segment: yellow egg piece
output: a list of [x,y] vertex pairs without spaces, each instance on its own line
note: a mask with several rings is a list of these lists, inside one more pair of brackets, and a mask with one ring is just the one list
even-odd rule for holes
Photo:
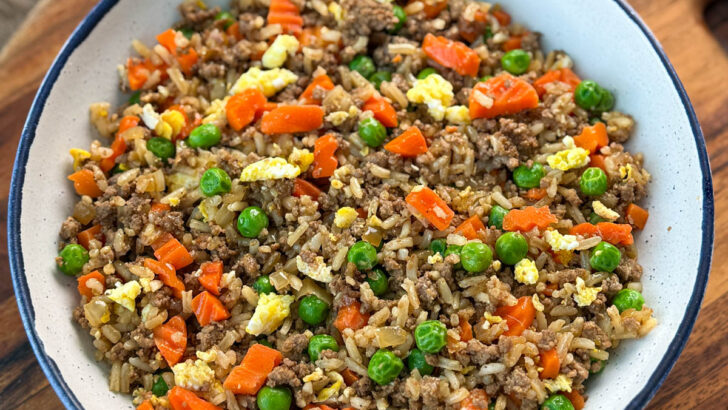
[[299,48],[299,41],[294,36],[288,35],[279,35],[266,51],[262,57],[262,65],[267,68],[277,68],[282,66],[285,62],[289,54],[292,55],[296,53]]
[[247,333],[255,335],[265,334],[269,334],[275,331],[290,314],[290,306],[294,301],[294,297],[290,295],[267,294],[263,293],[259,297],[255,311],[253,315],[245,329]]
[[557,152],[547,157],[547,162],[551,168],[565,171],[586,166],[590,161],[588,150],[575,146],[574,141],[572,137],[564,137],[563,142],[567,148],[567,149]]
[[515,265],[514,270],[514,276],[517,281],[524,284],[536,284],[539,278],[539,273],[534,261],[524,258]]
[[432,74],[424,79],[415,81],[414,85],[406,94],[408,100],[413,103],[418,103],[427,105],[429,114],[437,121],[441,121],[445,116],[447,107],[451,107],[454,97],[452,84],[438,74]]
[[135,299],[141,292],[142,288],[138,281],[133,280],[123,284],[117,283],[116,288],[107,290],[104,294],[110,299],[130,311],[135,311]]
[[357,212],[354,208],[350,207],[343,207],[336,211],[334,222],[335,225],[340,228],[347,228],[352,225],[358,216]]
[[284,158],[266,158],[256,162],[245,167],[242,172],[240,178],[241,182],[249,182],[262,180],[291,179],[296,177],[301,174],[301,170],[298,166],[288,163]]
[[298,76],[286,69],[276,68],[269,70],[262,70],[257,67],[251,67],[247,72],[242,74],[230,90],[230,94],[235,94],[241,92],[246,89],[253,88],[259,89],[265,96],[270,97],[274,95],[288,85],[298,80]]

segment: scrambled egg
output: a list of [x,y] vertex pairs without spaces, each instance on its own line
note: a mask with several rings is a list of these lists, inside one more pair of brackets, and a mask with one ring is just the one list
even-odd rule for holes
[[578,306],[583,307],[589,306],[596,299],[598,294],[602,289],[601,287],[587,287],[585,281],[580,277],[576,277],[576,292],[573,297]]
[[448,107],[445,113],[445,117],[448,122],[454,124],[469,124],[471,120],[468,107],[461,105],[456,106]]
[[556,169],[566,171],[575,168],[585,167],[590,161],[588,150],[575,146],[574,141],[572,137],[564,137],[563,142],[567,148],[547,157],[547,162],[552,169]]
[[161,119],[160,115],[155,111],[152,105],[147,103],[143,106],[141,115],[140,116],[145,125],[150,129],[155,130],[158,124]]
[[73,159],[73,167],[74,171],[79,169],[84,161],[91,156],[89,152],[82,149],[72,148],[69,152]]
[[305,262],[300,255],[296,257],[296,262],[299,272],[317,281],[329,283],[334,279],[331,273],[332,268],[326,265],[322,256],[316,256],[314,262],[310,264]]
[[166,139],[170,139],[178,134],[186,124],[184,116],[181,112],[174,110],[165,110],[160,116],[157,125],[154,129],[156,134]]
[[623,179],[629,179],[633,177],[633,168],[631,164],[628,164],[624,166],[620,166],[619,170],[620,176]]
[[217,358],[217,350],[213,349],[211,349],[207,351],[196,351],[196,356],[201,360],[205,362],[214,362]]
[[271,97],[288,85],[298,80],[298,76],[286,69],[276,68],[264,71],[257,67],[251,67],[247,72],[242,74],[230,90],[230,94],[235,94],[250,88],[256,88],[263,92],[266,97]]
[[445,117],[447,107],[451,106],[454,98],[453,87],[448,81],[438,74],[433,74],[422,80],[416,80],[413,87],[407,91],[406,96],[410,102],[426,104],[428,108],[428,112],[435,120],[440,121]]
[[327,387],[323,389],[318,393],[316,401],[319,402],[323,402],[336,395],[344,383],[343,377],[339,373],[331,371],[327,374],[328,378],[335,381],[331,386]]
[[335,1],[332,1],[328,6],[328,10],[334,17],[337,22],[341,22],[344,20],[345,16],[345,12],[341,6]]
[[548,390],[552,392],[563,391],[571,392],[572,388],[572,380],[563,374],[559,374],[556,378],[552,379],[547,379],[543,380],[543,384]]
[[314,154],[306,149],[293,148],[293,150],[288,158],[288,162],[297,166],[300,168],[301,172],[305,172],[314,161]]
[[343,207],[336,211],[334,222],[335,225],[340,228],[347,228],[352,225],[358,216],[357,212],[354,208],[350,207]]
[[553,251],[572,251],[578,247],[578,239],[573,235],[563,235],[555,230],[548,230],[544,232],[544,238],[551,247]]
[[260,295],[255,311],[246,328],[246,332],[256,336],[264,333],[269,334],[276,330],[282,323],[284,319],[290,315],[290,306],[294,301],[294,297],[290,295],[266,294],[265,293]]
[[444,259],[440,253],[434,253],[433,255],[429,256],[428,255],[427,263],[429,264],[433,264],[433,265],[440,262],[443,262]]
[[599,201],[596,200],[592,202],[592,207],[595,213],[599,216],[609,221],[613,221],[619,219],[619,214],[615,211],[609,208]]
[[285,62],[289,54],[294,55],[299,48],[299,42],[294,36],[288,35],[279,35],[269,47],[263,55],[262,58],[262,65],[266,68],[277,68],[282,66]]
[[499,316],[493,315],[492,315],[486,311],[484,315],[485,320],[482,325],[482,328],[486,330],[490,328],[491,324],[495,324],[499,323],[503,321],[503,318]]
[[221,100],[217,99],[213,100],[210,104],[205,113],[206,115],[202,120],[203,125],[204,124],[212,123],[217,124],[223,124],[226,120],[226,112],[225,108],[229,97],[227,97]]
[[193,362],[190,360],[185,361],[187,362],[177,364],[172,367],[175,383],[178,386],[188,389],[198,391],[203,390],[207,390],[215,380],[215,374],[205,361],[199,360]]
[[302,379],[304,383],[309,382],[314,382],[323,379],[324,375],[322,369],[317,367],[313,372],[303,377],[303,379]]
[[141,278],[140,277],[139,282],[144,292],[145,293],[149,293],[154,292],[158,290],[162,287],[163,283],[159,280],[155,280],[148,278]]
[[239,179],[243,182],[249,182],[263,180],[286,179],[291,179],[296,177],[301,173],[301,169],[296,165],[291,164],[282,158],[266,158],[246,166],[243,170]]
[[539,273],[534,261],[527,258],[524,258],[515,265],[514,270],[514,275],[516,280],[521,283],[526,284],[536,284],[539,278]]
[[121,285],[118,282],[116,288],[107,290],[104,294],[110,299],[130,311],[135,311],[135,299],[141,292],[141,286],[138,281],[133,280]]

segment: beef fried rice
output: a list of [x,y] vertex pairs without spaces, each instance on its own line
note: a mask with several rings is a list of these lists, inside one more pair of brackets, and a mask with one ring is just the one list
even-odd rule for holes
[[588,397],[587,380],[608,369],[610,350],[626,339],[644,337],[657,323],[644,300],[633,232],[645,226],[649,213],[638,205],[650,178],[641,155],[624,151],[635,124],[630,116],[614,110],[616,92],[586,77],[565,51],[542,51],[539,33],[516,23],[501,5],[465,0],[236,0],[225,10],[189,0],[180,5],[181,20],[150,42],[133,41],[133,55],[119,65],[122,90],[130,95],[128,103],[113,109],[109,103],[92,104],[89,117],[101,137],[86,150],[74,147],[71,180],[80,198],[60,230],[58,265],[61,272],[77,278],[80,303],[72,316],[90,334],[97,359],[110,365],[109,390],[129,394],[138,409],[287,409],[582,408]]

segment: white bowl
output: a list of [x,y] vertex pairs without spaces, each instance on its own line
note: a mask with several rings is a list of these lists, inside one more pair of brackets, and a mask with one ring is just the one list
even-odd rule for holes
[[[624,343],[611,356],[608,368],[588,384],[589,409],[640,408],[650,400],[672,367],[685,344],[699,309],[708,278],[713,241],[713,197],[711,176],[702,133],[686,93],[662,49],[641,20],[624,1],[511,0],[505,5],[516,21],[544,34],[545,49],[563,48],[574,58],[577,73],[596,80],[616,92],[618,109],[633,115],[637,121],[636,134],[627,145],[630,150],[645,152],[645,167],[654,175],[645,204],[650,212],[650,221],[636,239],[644,271],[644,295],[660,324],[645,338]],[[39,363],[63,403],[69,408],[131,408],[129,397],[107,391],[108,367],[95,363],[88,334],[71,321],[72,310],[77,304],[76,281],[57,273],[54,262],[57,250],[57,231],[77,199],[66,176],[71,172],[68,150],[73,147],[86,147],[95,136],[87,119],[89,104],[100,101],[121,104],[125,98],[118,90],[116,66],[131,54],[130,43],[136,37],[147,43],[178,19],[177,0],[102,0],[74,32],[51,67],[35,99],[22,134],[12,178],[8,220],[8,241],[13,282],[24,325]]]

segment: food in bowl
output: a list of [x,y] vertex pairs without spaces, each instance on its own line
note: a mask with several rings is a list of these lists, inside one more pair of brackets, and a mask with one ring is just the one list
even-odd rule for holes
[[109,388],[130,394],[139,408],[429,408],[582,408],[586,399],[585,382],[606,367],[610,352],[621,340],[644,336],[657,324],[642,295],[633,229],[643,229],[649,214],[638,205],[650,180],[640,155],[624,151],[635,121],[614,109],[615,95],[597,82],[579,78],[566,52],[540,50],[539,35],[519,25],[499,5],[459,0],[428,2],[242,0],[226,12],[197,1],[181,4],[182,21],[157,36],[153,46],[134,40],[135,55],[121,64],[122,90],[132,93],[128,103],[112,111],[109,103],[93,104],[90,119],[106,142],[72,150],[74,172],[69,177],[81,198],[60,230],[59,270],[77,278],[80,301],[73,318],[92,335],[97,359],[111,364]]

